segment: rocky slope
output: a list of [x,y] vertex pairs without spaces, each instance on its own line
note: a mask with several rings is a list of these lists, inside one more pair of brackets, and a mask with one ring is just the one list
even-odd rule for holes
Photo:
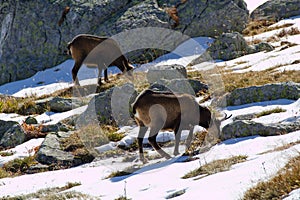
[[[180,1],[158,1],[154,0],[134,1],[119,1],[115,0],[87,2],[85,1],[63,1],[59,0],[53,1],[35,1],[6,1],[1,3],[0,12],[1,31],[0,44],[0,85],[9,82],[29,77],[37,72],[54,66],[66,59],[65,51],[67,43],[77,34],[86,33],[104,36],[110,36],[132,29],[149,27],[172,28],[174,21],[168,12],[168,8],[176,5]],[[242,31],[248,19],[248,12],[244,3],[242,0],[229,1],[202,1],[190,0],[183,3],[179,3],[176,16],[179,17],[179,23],[173,30],[177,30],[190,37],[201,36],[217,36],[223,32],[234,31]],[[71,8],[64,19],[59,26],[59,21],[63,12],[66,7]],[[129,55],[129,59],[131,60],[140,58],[141,51]],[[175,47],[182,41],[174,41],[173,48]],[[141,61],[149,59],[146,55]],[[125,54],[129,50],[124,48]],[[210,20],[212,16],[216,20]],[[221,17],[226,14],[226,18]]]

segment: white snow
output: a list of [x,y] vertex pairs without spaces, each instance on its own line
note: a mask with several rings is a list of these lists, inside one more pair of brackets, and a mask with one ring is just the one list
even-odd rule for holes
[[264,3],[268,1],[269,0],[244,0],[244,2],[246,2],[248,10],[249,10],[249,14],[250,13],[255,9]]
[[[64,170],[24,175],[16,177],[0,179],[0,197],[20,195],[36,192],[41,189],[64,186],[69,182],[77,182],[82,184],[69,190],[76,191],[110,200],[124,195],[125,191],[128,198],[137,199],[163,199],[177,191],[183,191],[183,195],[176,197],[176,199],[241,199],[245,191],[261,181],[267,180],[273,176],[292,158],[299,155],[300,145],[296,145],[282,151],[263,153],[285,144],[300,141],[300,130],[285,135],[265,137],[256,136],[227,140],[213,147],[207,152],[197,155],[198,160],[183,163],[178,156],[165,161],[145,166],[131,175],[109,179],[103,179],[111,173],[125,166],[115,165],[117,158],[109,161],[100,160],[84,165]],[[23,97],[34,95],[38,96],[51,93],[59,89],[71,87],[71,69],[74,62],[69,60],[56,67],[45,70],[28,79],[6,84],[0,87],[0,93]],[[299,64],[291,65],[292,61],[299,60],[300,50],[299,45],[280,51],[276,48],[273,52],[262,52],[241,57],[227,62],[219,61],[215,64],[209,63],[197,65],[194,69],[202,70],[213,65],[226,66],[236,72],[242,73],[250,70],[254,71],[270,68],[276,65],[284,65],[277,70],[300,70]],[[300,98],[296,101],[284,99],[255,103],[239,106],[226,107],[223,111],[229,114],[233,114],[233,117],[246,114],[255,113],[279,107],[285,109],[285,112],[261,117],[253,120],[262,123],[273,123],[278,122],[282,123],[300,121]],[[234,165],[229,171],[219,173],[196,180],[190,179],[181,179],[182,176],[204,164],[217,159],[229,158],[238,155],[248,155],[247,162]],[[181,64],[185,66],[203,50],[189,48],[189,42],[187,46],[180,46],[177,51],[182,50],[158,59],[150,64],[164,63],[168,64],[173,63]],[[33,149],[41,144],[44,139],[33,139],[8,151],[14,152],[13,156],[0,156],[0,166],[13,159],[25,157],[34,153]],[[83,106],[74,110],[62,113],[47,112],[36,117],[40,124],[53,124],[69,116],[83,112],[87,106]],[[118,144],[129,145],[138,134],[138,128],[126,126],[120,128],[119,132],[124,132],[127,136],[118,143],[112,142],[106,145],[95,148],[100,152],[115,149]],[[81,79],[84,84],[96,81],[97,72],[93,69],[82,68],[89,71]],[[0,120],[13,120],[21,123],[27,117],[14,114],[8,114],[0,113]],[[158,140],[174,140],[174,134],[170,132],[161,132],[158,136]],[[204,49],[213,40],[208,38],[195,38]],[[249,11],[266,1],[253,1],[247,0]],[[287,199],[300,199],[300,189],[293,191]],[[299,17],[278,23],[295,22],[295,26],[299,27]],[[299,35],[285,38],[299,44]],[[256,36],[261,38],[269,37],[265,34]],[[202,131],[201,127],[196,127],[194,131]],[[190,54],[181,56],[188,49]],[[181,138],[185,138],[187,133],[183,133]],[[230,122],[229,118],[223,125]],[[147,65],[140,67],[146,69]],[[248,65],[252,67],[245,69]]]

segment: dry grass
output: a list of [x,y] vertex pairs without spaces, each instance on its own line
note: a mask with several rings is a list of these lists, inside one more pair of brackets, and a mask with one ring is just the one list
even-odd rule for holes
[[0,178],[11,177],[18,176],[26,173],[30,166],[37,164],[37,161],[36,161],[34,156],[31,156],[20,159],[20,158],[15,159],[4,164],[0,169]]
[[30,124],[26,124],[25,122],[23,123],[21,124],[23,125],[21,125],[26,134],[26,139],[29,140],[33,138],[42,138],[47,137],[45,136],[49,133],[43,133],[42,131],[43,125],[38,125],[38,126]]
[[115,177],[126,176],[131,174],[140,169],[141,169],[141,166],[131,166],[124,169],[124,170],[112,172],[109,176],[106,177],[106,179],[114,178]]
[[296,35],[300,34],[300,32],[298,28],[299,27],[293,27],[289,29],[283,29],[276,35],[281,38],[284,37],[288,36],[289,35]]
[[290,160],[288,164],[282,169],[277,174],[277,175],[268,181],[258,183],[257,186],[254,187],[248,190],[245,194],[243,198],[245,200],[250,200],[257,199],[261,200],[278,199],[282,199],[292,191],[296,189],[300,188],[300,156],[299,156]]
[[36,114],[40,114],[46,111],[48,109],[37,106],[35,102],[36,98],[34,97],[18,98],[10,96],[0,96],[0,113],[16,113],[21,115]]
[[276,108],[268,110],[266,110],[256,114],[255,116],[258,118],[264,116],[269,115],[273,113],[277,113],[286,112],[286,110],[279,107],[276,107]]
[[197,132],[194,134],[192,142],[190,146],[185,153],[186,154],[192,155],[193,153],[194,152],[202,146],[208,133],[207,131],[203,131],[201,132]]
[[243,162],[245,162],[247,158],[247,156],[236,156],[226,159],[215,160],[200,167],[188,173],[181,178],[185,179],[195,177],[201,175],[206,175],[204,176],[215,174],[221,172],[230,170],[230,167],[235,164]]
[[70,192],[63,192],[65,191],[76,186],[82,185],[80,184],[82,183],[74,182],[75,183],[68,182],[70,183],[66,183],[66,185],[62,187],[58,187],[43,189],[31,194],[17,196],[13,197],[9,197],[9,196],[3,198],[3,199],[10,200],[17,200],[36,199],[52,200],[61,199],[99,199],[101,198],[94,197],[74,191]]
[[[230,92],[238,88],[243,88],[253,86],[259,86],[272,83],[291,81],[298,83],[300,83],[300,72],[299,70],[295,70],[279,72],[273,72],[273,70],[269,69],[261,71],[251,71],[243,73],[228,73],[221,69],[220,72],[222,76],[222,80],[224,81],[225,89],[226,92]],[[273,67],[277,69],[278,66]]]
[[282,151],[290,148],[296,145],[300,144],[300,140],[298,141],[289,143],[282,146],[276,148],[272,150],[266,151],[259,154],[261,155],[274,152],[278,151]]
[[[272,83],[275,83],[291,81],[298,83],[300,83],[300,70],[293,70],[278,72],[275,70],[283,65],[277,65],[268,69],[260,71],[252,71],[241,73],[235,73],[231,70],[224,69],[227,66],[222,66],[218,67],[217,73],[221,74],[221,75],[225,89],[225,92],[230,92],[238,88],[243,88],[253,86],[259,86]],[[205,83],[206,81],[203,79],[202,74],[204,72],[196,71],[188,71],[188,77],[199,80]],[[251,66],[247,66],[248,69]]]
[[277,22],[273,21],[263,20],[256,20],[254,21],[250,21],[247,26],[243,31],[243,35],[246,36],[253,36],[262,33],[267,32],[278,29],[283,28],[289,27],[293,25],[292,23],[289,23],[278,26],[275,26],[269,27]]

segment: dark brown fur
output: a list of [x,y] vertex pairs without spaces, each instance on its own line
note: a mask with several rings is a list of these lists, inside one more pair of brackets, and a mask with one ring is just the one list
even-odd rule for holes
[[132,105],[134,115],[137,123],[140,128],[138,138],[140,158],[142,162],[146,162],[143,153],[143,149],[142,145],[143,139],[148,128],[150,128],[149,142],[162,157],[169,158],[171,156],[161,149],[156,142],[157,133],[161,130],[173,130],[175,133],[175,144],[174,155],[179,154],[178,148],[182,130],[190,130],[186,145],[188,148],[192,139],[193,128],[196,124],[208,129],[211,121],[211,113],[208,108],[200,106],[195,100],[193,96],[186,94],[174,94],[170,92],[157,92],[150,90],[145,90],[140,94]]
[[101,76],[102,70],[106,70],[104,72],[105,77],[105,81],[108,81],[107,72],[107,68],[111,66],[115,66],[119,68],[122,72],[129,71],[134,68],[133,67],[122,53],[117,43],[113,39],[106,37],[100,37],[92,35],[82,34],[75,37],[68,45],[68,50],[75,62],[74,66],[72,70],[72,78],[76,85],[79,85],[79,80],[78,82],[77,75],[79,70],[82,64],[85,64],[90,67],[98,67],[99,71],[98,80],[98,84],[101,85]]

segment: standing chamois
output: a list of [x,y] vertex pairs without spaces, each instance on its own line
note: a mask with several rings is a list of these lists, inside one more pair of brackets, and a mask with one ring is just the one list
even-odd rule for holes
[[186,143],[187,149],[190,145],[192,140],[194,126],[199,125],[207,129],[208,129],[213,122],[215,125],[220,126],[221,121],[228,119],[227,114],[222,120],[212,119],[212,114],[208,108],[200,106],[192,95],[186,94],[179,94],[168,92],[159,92],[147,89],[140,94],[132,105],[133,112],[135,120],[139,127],[138,142],[140,157],[140,159],[144,164],[146,161],[143,154],[143,139],[149,127],[150,129],[150,133],[148,139],[150,144],[159,154],[167,159],[172,157],[158,146],[156,139],[157,135],[160,130],[172,130],[175,134],[175,141],[174,156],[179,154],[178,148],[181,136],[181,130],[190,130]]
[[77,76],[79,70],[82,64],[86,64],[89,67],[98,67],[98,85],[101,86],[101,75],[103,69],[104,71],[104,78],[107,83],[108,81],[107,68],[111,66],[115,66],[119,68],[123,72],[129,72],[129,75],[131,75],[131,71],[134,67],[130,64],[126,58],[122,53],[116,41],[111,38],[94,36],[94,35],[81,34],[77,36],[71,41],[67,44],[68,52],[72,57],[76,61],[72,70],[72,77],[75,85],[79,85],[79,82]]

